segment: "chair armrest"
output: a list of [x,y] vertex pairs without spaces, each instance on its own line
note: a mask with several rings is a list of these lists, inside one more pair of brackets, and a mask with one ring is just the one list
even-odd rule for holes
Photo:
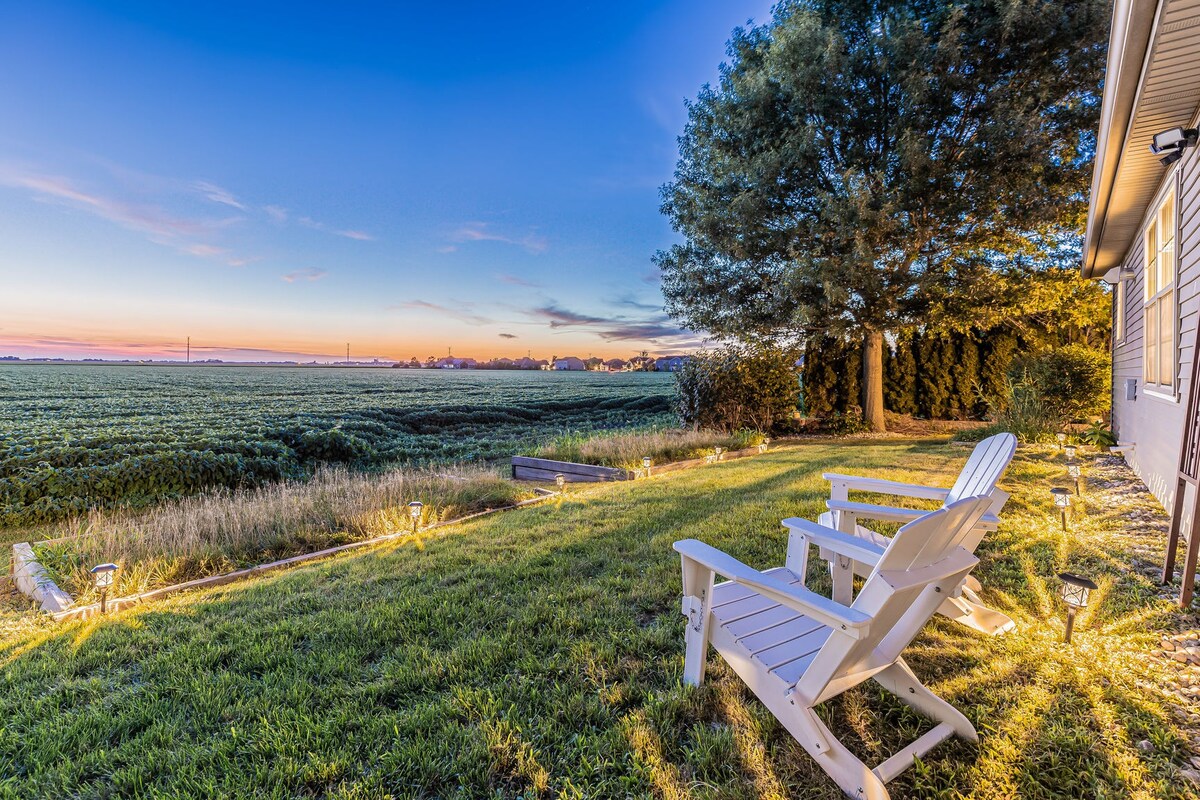
[[782,521],[782,525],[796,534],[804,537],[809,543],[873,566],[877,563],[884,553],[884,549],[866,540],[853,535],[841,532],[801,518],[789,518]]
[[682,557],[753,590],[759,594],[803,614],[836,630],[840,630],[855,638],[861,638],[866,632],[872,617],[835,602],[803,587],[790,585],[774,577],[760,572],[719,550],[694,539],[686,539],[674,543],[673,547]]
[[849,490],[863,491],[884,494],[931,500],[943,501],[949,496],[949,489],[909,484],[884,479],[870,478],[832,473],[823,473],[824,478],[834,484],[840,484]]
[[849,501],[831,500],[825,504],[832,511],[847,511],[857,519],[867,519],[879,521],[900,522],[905,523],[930,513],[929,510],[900,508]]

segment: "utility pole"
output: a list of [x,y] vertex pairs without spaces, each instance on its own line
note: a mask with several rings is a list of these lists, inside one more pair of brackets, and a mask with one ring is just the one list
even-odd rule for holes
[[190,364],[190,336],[188,336],[187,339],[186,354],[187,352],[186,359],[186,363]]
[[346,349],[346,363],[348,367],[350,364],[350,346],[347,342]]

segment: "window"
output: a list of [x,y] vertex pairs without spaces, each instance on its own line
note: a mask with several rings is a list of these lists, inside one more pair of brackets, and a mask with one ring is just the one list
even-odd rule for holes
[[1125,338],[1126,320],[1126,280],[1119,280],[1113,288],[1113,341],[1117,343],[1123,342]]
[[1175,271],[1176,263],[1175,240],[1175,193],[1173,187],[1163,200],[1147,226],[1145,233],[1145,269],[1144,344],[1144,378],[1147,383],[1170,389],[1174,388],[1177,357],[1175,342],[1176,313],[1175,304]]

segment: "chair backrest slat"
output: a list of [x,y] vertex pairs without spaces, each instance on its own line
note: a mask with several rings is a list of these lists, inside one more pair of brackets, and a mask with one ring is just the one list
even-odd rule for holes
[[1016,437],[1010,433],[1001,433],[981,441],[975,448],[948,495],[945,503],[949,505],[962,498],[990,494],[1001,478],[1015,454],[1017,443]]

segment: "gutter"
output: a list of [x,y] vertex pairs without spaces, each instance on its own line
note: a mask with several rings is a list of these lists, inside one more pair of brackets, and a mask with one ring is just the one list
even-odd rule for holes
[[1096,154],[1083,252],[1082,275],[1086,278],[1097,278],[1095,264],[1111,199],[1133,116],[1158,16],[1161,10],[1158,0],[1116,0],[1114,5],[1100,121],[1097,137]]

